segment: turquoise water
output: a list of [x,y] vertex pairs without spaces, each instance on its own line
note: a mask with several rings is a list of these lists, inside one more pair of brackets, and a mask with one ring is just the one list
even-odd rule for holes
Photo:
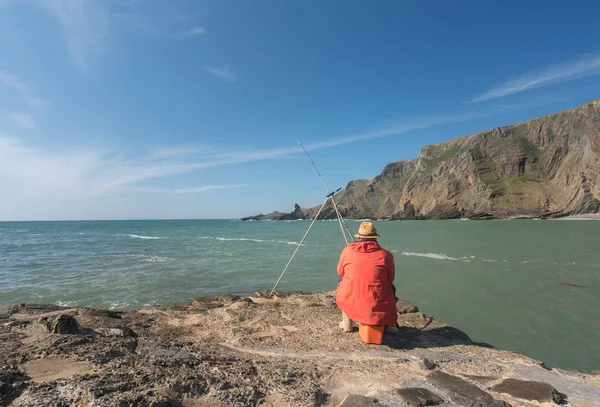
[[[600,369],[600,221],[405,221],[401,222],[374,222],[382,236],[381,243],[395,255],[397,270],[396,284],[400,296],[418,305],[423,312],[437,317],[466,332],[475,341],[486,342],[503,349],[513,350],[545,361],[547,365],[580,369]],[[113,307],[168,304],[201,296],[228,293],[244,294],[271,289],[309,225],[308,221],[246,222],[230,220],[179,220],[173,221],[32,222],[0,223],[0,304],[28,302],[50,302],[66,305]],[[338,280],[335,270],[339,254],[344,244],[337,221],[317,221],[280,284],[279,290],[324,291],[334,289]],[[352,231],[357,230],[359,221],[347,221]]]

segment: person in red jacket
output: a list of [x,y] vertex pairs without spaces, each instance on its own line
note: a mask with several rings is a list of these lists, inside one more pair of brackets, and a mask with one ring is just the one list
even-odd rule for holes
[[356,235],[358,241],[350,243],[343,249],[339,260],[337,274],[343,278],[338,285],[336,300],[337,305],[351,320],[368,325],[376,325],[397,326],[397,316],[394,281],[395,275],[395,265],[392,253],[382,248],[376,240],[380,237],[376,229],[371,222],[362,222]]

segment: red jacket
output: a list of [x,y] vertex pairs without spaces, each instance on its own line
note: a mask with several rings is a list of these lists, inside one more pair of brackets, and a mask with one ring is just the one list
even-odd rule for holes
[[395,299],[392,288],[392,284],[395,277],[395,268],[393,256],[390,252],[384,249],[375,241],[360,241],[348,244],[341,254],[337,272],[342,278],[337,290],[336,301],[337,305],[352,320],[369,325],[397,325],[397,315]]

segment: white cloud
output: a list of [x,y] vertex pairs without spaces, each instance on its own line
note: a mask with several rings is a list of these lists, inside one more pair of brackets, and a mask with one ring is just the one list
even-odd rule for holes
[[18,76],[12,73],[4,71],[0,71],[0,86],[16,89],[20,94],[28,105],[32,107],[36,107],[43,106],[49,104],[47,100],[36,95],[32,93],[29,85],[21,80]]
[[110,16],[108,10],[99,2],[95,0],[47,0],[35,4],[40,6],[54,18],[58,21],[62,29],[71,60],[80,68],[85,70],[88,66],[91,55],[97,53],[101,50],[102,42],[103,38],[107,35],[110,22]]
[[237,77],[232,70],[230,66],[205,66],[205,70],[218,78],[222,81],[226,83],[232,83],[237,81]]
[[189,172],[203,167],[203,163],[174,163],[165,161],[150,163],[142,161],[137,163],[110,154],[106,151],[72,151],[60,152],[39,149],[27,146],[19,139],[0,136],[0,193],[24,197],[41,197],[48,199],[59,197],[79,198],[111,193],[137,182]]
[[563,63],[549,66],[543,69],[526,73],[499,85],[494,87],[470,100],[471,103],[484,101],[499,98],[531,89],[538,88],[600,74],[600,53],[593,53],[584,55],[577,59]]
[[34,119],[31,115],[27,114],[19,113],[13,113],[8,115],[9,119],[12,120],[15,124],[23,129],[32,129],[36,127],[36,123]]
[[182,36],[183,38],[188,37],[193,37],[201,35],[206,33],[206,29],[204,27],[198,26],[196,26],[183,33]]

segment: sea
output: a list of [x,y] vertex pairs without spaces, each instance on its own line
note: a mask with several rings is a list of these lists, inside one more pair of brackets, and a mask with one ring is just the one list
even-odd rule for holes
[[[61,305],[115,308],[166,305],[204,296],[227,294],[245,295],[271,289],[294,254],[277,290],[322,292],[335,289],[339,279],[336,273],[337,262],[345,241],[338,221],[316,221],[309,231],[310,221],[168,220],[131,220],[127,221],[0,222],[0,304],[26,303],[53,303]],[[380,244],[394,254],[396,268],[396,285],[399,296],[417,305],[422,312],[440,319],[468,334],[473,341],[484,342],[501,349],[515,351],[543,361],[547,366],[567,369],[600,370],[600,221],[505,220],[501,221],[373,221],[381,236]],[[359,221],[347,220],[348,229],[358,230]]]

